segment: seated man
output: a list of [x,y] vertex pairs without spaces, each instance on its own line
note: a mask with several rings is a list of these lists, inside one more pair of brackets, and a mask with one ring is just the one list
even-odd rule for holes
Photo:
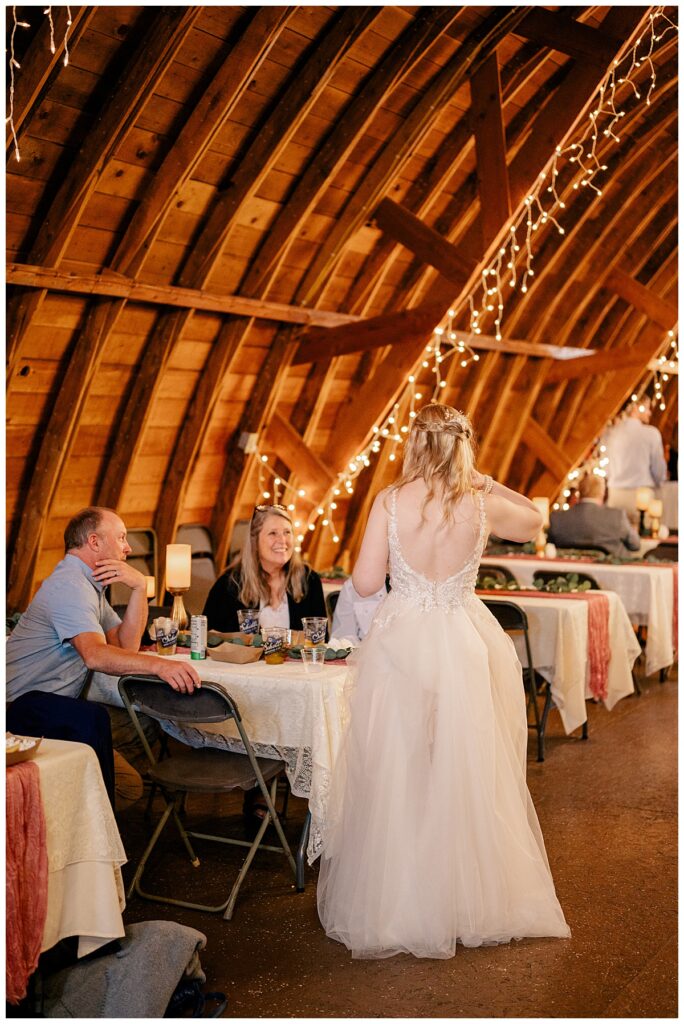
[[613,555],[624,557],[640,549],[640,540],[637,532],[631,525],[624,510],[604,506],[606,487],[604,478],[589,472],[584,475],[579,484],[579,502],[566,511],[556,511],[551,513],[548,539],[559,547],[572,547],[576,548],[600,546]]
[[386,595],[389,589],[389,576],[382,588],[374,594],[368,597],[361,597],[354,588],[351,577],[342,585],[334,611],[331,631],[333,636],[340,638],[362,641],[369,630],[377,608]]
[[[132,549],[127,545],[125,524],[112,509],[92,507],[81,511],[70,521],[65,530],[65,556],[43,583],[6,642],[7,698],[11,701],[23,694],[38,690],[74,697],[81,696],[90,669],[114,677],[133,672],[158,675],[174,689],[183,692],[192,692],[201,682],[192,666],[163,657],[142,655],[138,651],[147,620],[146,584],[144,576],[124,561]],[[104,586],[117,581],[131,588],[131,596],[123,621],[114,611],[104,596]],[[114,748],[130,743],[128,716],[122,709],[108,708],[113,726]],[[130,794],[131,786],[130,766],[118,761],[122,785]]]

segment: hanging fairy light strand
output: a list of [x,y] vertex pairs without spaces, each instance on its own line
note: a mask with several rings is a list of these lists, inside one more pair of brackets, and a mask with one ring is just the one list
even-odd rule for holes
[[[649,13],[648,24],[625,57],[615,61],[598,89],[586,123],[572,142],[555,148],[547,165],[526,197],[519,215],[511,225],[493,260],[481,273],[477,286],[468,297],[470,333],[482,335],[491,321],[496,339],[501,340],[506,293],[519,288],[522,294],[527,293],[535,276],[534,248],[541,231],[550,227],[564,236],[565,229],[560,221],[573,196],[583,188],[590,188],[599,201],[605,192],[597,177],[608,170],[606,151],[621,142],[618,127],[627,112],[622,108],[630,97],[649,106],[658,77],[654,60],[656,45],[678,28],[659,6]],[[329,530],[335,543],[340,541],[334,521],[336,498],[352,496],[354,490],[353,483],[385,443],[391,446],[389,461],[394,461],[416,414],[415,402],[428,397],[438,402],[447,384],[443,365],[456,358],[463,369],[481,358],[455,328],[460,309],[451,308],[441,323],[436,326],[417,366],[407,377],[402,394],[383,421],[374,425],[370,441],[339,473],[322,500],[313,507],[306,524],[297,536],[300,544],[319,522]],[[644,66],[647,72],[648,88],[641,84]],[[428,373],[432,380],[421,386],[419,379]],[[598,453],[597,468],[604,471],[600,463],[604,453]]]
[[21,66],[17,60],[15,54],[15,37],[18,28],[30,28],[29,23],[17,20],[16,6],[12,6],[13,21],[13,25],[10,37],[9,60],[9,64],[10,82],[8,100],[9,106],[9,113],[6,119],[6,124],[9,124],[14,146],[14,153],[17,162],[20,162],[20,151],[14,121],[15,75],[15,71],[20,69]]

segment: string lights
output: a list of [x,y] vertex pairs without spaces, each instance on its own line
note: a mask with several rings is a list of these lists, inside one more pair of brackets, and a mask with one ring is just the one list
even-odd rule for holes
[[[605,192],[599,177],[608,170],[607,152],[620,142],[619,124],[626,115],[625,104],[632,99],[650,106],[657,76],[654,58],[658,44],[678,28],[659,5],[648,14],[648,25],[622,60],[616,59],[596,92],[596,99],[582,129],[571,143],[557,146],[524,201],[491,263],[482,270],[477,286],[468,297],[470,332],[479,336],[491,324],[497,341],[503,340],[502,329],[506,295],[518,288],[522,294],[527,293],[535,278],[534,249],[542,231],[553,227],[561,237],[566,233],[560,221],[575,194],[588,187],[599,201]],[[384,420],[373,427],[371,440],[338,475],[321,502],[314,506],[298,536],[299,544],[319,523],[329,529],[336,544],[340,540],[332,517],[335,497],[353,495],[353,482],[385,444],[390,444],[389,461],[395,461],[415,413],[415,402],[424,398],[439,401],[448,383],[443,374],[445,362],[455,358],[463,369],[480,358],[454,326],[460,310],[453,307],[436,327],[420,361],[406,379],[403,393]],[[605,454],[597,450],[594,462],[596,472],[605,474]],[[574,468],[565,483],[563,498],[570,496],[567,483],[575,480],[582,470]],[[429,374],[430,381],[421,386],[418,379]],[[666,368],[657,380],[666,379]],[[662,405],[662,390],[657,390]]]
[[6,124],[9,124],[14,144],[14,152],[17,162],[20,162],[20,152],[14,122],[15,70],[19,70],[21,66],[15,56],[15,39],[17,28],[28,28],[31,26],[26,22],[17,20],[16,6],[12,6],[13,24],[10,40],[9,61],[10,84],[9,91],[9,114],[6,118]]

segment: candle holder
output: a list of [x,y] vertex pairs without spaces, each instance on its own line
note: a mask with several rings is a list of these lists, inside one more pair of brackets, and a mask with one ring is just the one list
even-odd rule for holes
[[537,557],[544,557],[546,552],[547,535],[544,529],[540,530],[535,539],[535,552]]
[[166,585],[169,591],[173,596],[173,605],[171,615],[172,620],[176,623],[179,630],[186,630],[188,623],[188,616],[184,604],[182,595],[190,589],[191,581],[191,546],[184,544],[166,545]]
[[183,595],[189,588],[176,589],[168,588],[173,597],[173,604],[171,614],[171,618],[176,625],[179,631],[187,629],[188,623],[188,616],[184,604]]

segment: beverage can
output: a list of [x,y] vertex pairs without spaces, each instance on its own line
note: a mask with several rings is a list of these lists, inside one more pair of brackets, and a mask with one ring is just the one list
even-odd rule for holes
[[191,615],[191,653],[190,655],[192,660],[202,660],[206,658],[207,646],[207,617],[203,615]]

